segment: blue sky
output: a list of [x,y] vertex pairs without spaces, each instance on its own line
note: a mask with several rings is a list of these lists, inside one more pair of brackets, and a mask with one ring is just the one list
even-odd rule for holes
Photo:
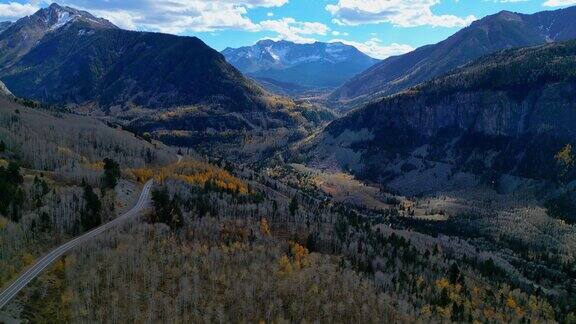
[[[328,41],[340,41],[354,45],[371,55],[380,58],[409,51],[414,48],[443,40],[475,19],[504,10],[526,13],[557,9],[576,4],[576,0],[63,0],[58,3],[87,10],[98,16],[106,18],[121,27],[128,29],[154,31],[197,36],[216,49],[221,50],[227,47],[237,47],[251,45],[263,38],[284,39],[299,42]],[[0,0],[0,20],[14,20],[30,14],[51,3],[43,0]]]

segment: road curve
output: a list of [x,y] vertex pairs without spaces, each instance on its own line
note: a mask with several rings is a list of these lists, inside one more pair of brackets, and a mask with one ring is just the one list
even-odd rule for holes
[[13,298],[30,282],[42,272],[48,266],[70,250],[76,247],[85,241],[91,239],[109,229],[138,214],[147,205],[153,180],[149,180],[144,186],[142,192],[136,205],[129,211],[121,216],[70,241],[60,246],[41,258],[32,266],[23,273],[4,290],[0,294],[0,310]]

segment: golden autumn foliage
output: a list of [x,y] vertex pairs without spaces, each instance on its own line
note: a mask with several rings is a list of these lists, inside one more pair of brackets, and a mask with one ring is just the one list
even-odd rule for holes
[[568,144],[562,148],[555,156],[555,159],[564,166],[564,167],[569,168],[573,166],[575,162],[574,159],[573,149],[571,144]]
[[510,295],[507,299],[506,301],[506,305],[510,308],[515,309],[517,306],[516,302],[513,297],[513,296]]
[[154,170],[149,168],[139,168],[137,169],[130,169],[129,172],[130,173],[136,178],[136,180],[142,183],[146,182],[148,180],[153,178],[154,176]]
[[293,271],[293,267],[291,262],[288,256],[285,255],[280,258],[279,262],[279,266],[278,275],[281,276],[285,276],[290,275]]
[[271,107],[284,107],[290,110],[294,109],[295,105],[295,102],[285,97],[277,96],[265,96],[263,99],[266,104]]
[[562,168],[560,171],[560,177],[565,177],[570,171],[574,166],[575,162],[575,158],[572,145],[568,144],[562,148],[555,156],[556,161]]
[[71,156],[75,154],[70,149],[66,147],[58,146],[57,148],[57,152],[62,155],[67,156]]
[[268,221],[266,218],[261,218],[260,222],[259,224],[261,233],[265,236],[270,236],[271,234],[271,233]]
[[28,253],[26,253],[22,256],[23,264],[26,266],[28,266],[34,263],[35,259],[35,258],[32,254]]
[[[447,278],[441,277],[433,282],[433,290],[438,299],[436,305],[425,304],[419,311],[421,318],[428,318],[436,316],[447,321],[458,319],[463,320],[470,319],[473,323],[482,323],[471,318],[480,315],[489,322],[502,323],[510,322],[517,318],[525,317],[552,320],[555,316],[554,311],[549,303],[534,296],[527,297],[521,294],[520,289],[512,290],[506,285],[492,291],[483,286],[469,285],[465,288],[459,283],[452,284]],[[425,279],[421,276],[417,276],[415,281],[418,287],[426,287]]]
[[204,187],[208,185],[214,186],[218,189],[241,194],[246,194],[250,192],[246,183],[230,174],[229,172],[204,162],[189,160],[178,163],[174,163],[167,166],[155,169],[148,168],[130,169],[128,172],[132,174],[138,181],[143,182],[153,178],[160,183],[170,179],[180,180],[193,185]]
[[416,281],[417,286],[419,289],[423,289],[424,288],[426,283],[424,277],[421,275],[419,275],[417,279],[417,283]]
[[69,308],[71,304],[73,295],[72,296],[72,292],[70,289],[66,289],[62,294],[60,297],[60,302],[63,308]]
[[436,286],[438,290],[441,290],[445,288],[449,287],[450,284],[447,278],[441,278],[436,281]]
[[5,218],[0,216],[0,230],[1,230],[7,226],[8,224],[8,219]]
[[279,266],[278,275],[282,277],[311,266],[312,264],[311,258],[308,249],[307,249],[298,243],[294,242],[290,242],[290,257],[287,255],[282,256],[279,260]]
[[430,305],[423,305],[420,311],[421,316],[426,318],[432,315],[432,311]]
[[299,270],[306,267],[310,266],[311,262],[309,256],[309,250],[298,243],[291,242],[291,252],[293,256],[295,268]]
[[104,169],[104,167],[105,163],[102,161],[95,161],[97,162],[87,163],[85,166],[89,169],[97,171],[100,171]]

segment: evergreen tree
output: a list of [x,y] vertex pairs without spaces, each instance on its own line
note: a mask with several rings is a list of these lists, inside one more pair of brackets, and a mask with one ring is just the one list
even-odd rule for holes
[[7,169],[3,167],[0,167],[0,214],[10,217],[12,221],[17,222],[21,219],[21,208],[25,200],[25,195],[23,190],[19,188],[19,185],[23,183],[24,178],[20,173],[20,168],[18,164],[14,162],[10,162]]
[[450,301],[450,299],[448,291],[446,287],[444,287],[441,292],[439,303],[440,305],[444,307],[449,305]]
[[84,209],[81,214],[81,226],[84,231],[90,230],[99,226],[102,222],[101,215],[102,205],[98,196],[90,185],[83,183],[84,189],[84,195],[85,205]]
[[183,225],[184,221],[183,214],[180,207],[180,200],[176,195],[171,201],[169,210],[169,214],[170,216],[168,225],[174,230],[175,229],[180,229]]
[[451,266],[449,272],[449,279],[450,283],[454,285],[457,283],[463,284],[463,281],[462,275],[459,268],[456,263],[455,261]]
[[48,213],[44,212],[42,212],[40,216],[39,225],[39,227],[40,231],[44,232],[48,232],[52,227],[52,222],[50,217]]
[[112,159],[106,158],[104,161],[104,188],[114,189],[116,186],[121,175],[120,165]]
[[289,205],[289,210],[291,215],[294,216],[297,212],[299,208],[299,205],[296,197],[293,197]]
[[22,213],[22,207],[24,203],[25,199],[25,195],[23,190],[20,188],[15,189],[15,193],[11,203],[11,217],[12,221],[17,222],[21,219]]
[[14,162],[10,162],[6,171],[6,176],[8,181],[13,184],[16,185],[22,184],[24,179],[22,175],[20,173],[20,168],[18,164]]
[[169,194],[167,188],[165,188],[158,190],[154,190],[152,193],[152,198],[155,209],[155,212],[151,219],[152,223],[163,223],[169,226],[173,229],[178,229],[182,227],[184,219],[183,218],[183,214],[180,207],[180,202],[177,196],[171,199]]

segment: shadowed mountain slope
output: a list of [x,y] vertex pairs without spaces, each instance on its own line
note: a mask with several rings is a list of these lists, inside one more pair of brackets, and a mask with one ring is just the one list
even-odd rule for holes
[[[329,125],[325,131],[316,138],[310,149],[315,162],[336,164],[350,169],[367,179],[387,183],[404,174],[415,170],[411,167],[398,167],[409,161],[416,166],[412,158],[451,164],[455,172],[462,171],[488,175],[492,172],[555,182],[576,180],[576,173],[570,160],[573,156],[571,150],[576,143],[576,112],[574,108],[576,84],[576,40],[529,48],[508,50],[483,58],[441,77],[394,96],[388,97],[357,110]],[[564,148],[568,158],[567,163],[558,157]]]

